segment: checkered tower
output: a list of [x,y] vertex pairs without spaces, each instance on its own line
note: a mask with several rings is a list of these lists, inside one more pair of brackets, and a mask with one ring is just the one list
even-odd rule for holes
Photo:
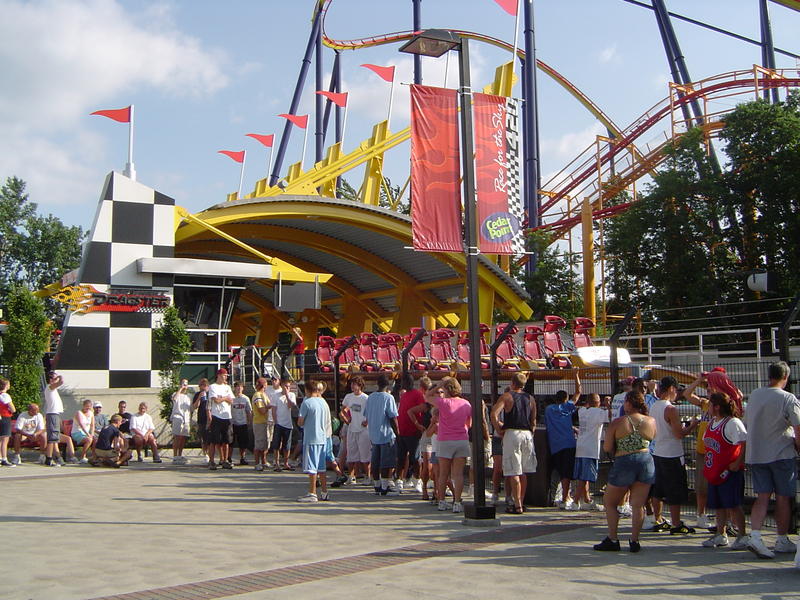
[[[107,176],[91,231],[83,249],[76,285],[89,285],[101,292],[130,290],[142,292],[163,292],[171,297],[173,293],[173,276],[138,272],[136,261],[144,257],[174,257],[174,199],[114,171]],[[160,324],[161,312],[75,312],[71,309],[67,314],[53,366],[64,375],[67,386],[86,389],[127,388],[147,388],[160,386],[152,330]]]

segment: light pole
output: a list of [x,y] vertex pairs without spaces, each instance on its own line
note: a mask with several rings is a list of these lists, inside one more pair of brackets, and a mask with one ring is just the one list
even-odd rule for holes
[[472,410],[472,463],[474,474],[473,504],[465,504],[465,518],[479,520],[495,519],[495,506],[486,506],[485,489],[485,461],[483,449],[483,417],[480,325],[478,295],[478,254],[474,154],[472,97],[469,63],[469,41],[447,30],[432,29],[421,32],[400,48],[400,52],[433,57],[438,57],[455,48],[459,53],[459,92],[461,115],[461,143],[464,213],[464,241],[466,265],[466,285],[470,356],[471,400]]

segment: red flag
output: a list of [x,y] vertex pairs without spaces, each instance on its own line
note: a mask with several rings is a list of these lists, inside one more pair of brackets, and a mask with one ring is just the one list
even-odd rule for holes
[[501,254],[514,254],[514,239],[520,228],[519,218],[514,214],[509,203],[509,196],[516,196],[515,190],[518,185],[518,168],[515,168],[515,159],[509,156],[507,125],[507,98],[498,96],[475,93],[473,97],[475,154],[475,183],[477,195],[477,217],[479,229],[479,246],[482,252]]
[[340,107],[345,107],[347,103],[348,93],[337,93],[326,91],[317,91],[316,94],[323,96],[335,104]]
[[227,156],[236,162],[240,163],[244,163],[245,154],[245,150],[237,152],[235,151],[221,150],[217,152]]
[[252,138],[256,140],[266,147],[272,147],[274,142],[274,134],[265,135],[252,133],[249,133],[245,135]]
[[130,116],[131,106],[119,109],[100,110],[90,113],[92,115],[97,115],[109,118],[118,122],[126,123],[130,123]]
[[502,9],[512,16],[516,16],[518,11],[518,0],[494,0]]
[[306,129],[308,122],[308,115],[302,115],[282,114],[277,115],[283,117],[290,121],[295,125],[301,128]]
[[416,85],[411,85],[411,155],[412,229],[413,245],[416,250],[455,252],[462,252],[460,175],[457,94],[455,90]]
[[361,66],[369,69],[375,73],[384,80],[388,82],[392,82],[394,78],[395,68],[394,66],[385,67],[372,64],[362,64]]

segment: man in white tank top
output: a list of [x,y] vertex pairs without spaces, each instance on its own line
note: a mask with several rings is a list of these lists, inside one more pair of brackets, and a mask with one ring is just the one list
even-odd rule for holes
[[657,428],[654,440],[655,444],[654,458],[656,478],[652,493],[654,514],[656,523],[660,522],[662,500],[669,505],[671,522],[670,534],[694,533],[694,529],[685,525],[681,519],[681,505],[688,501],[688,487],[686,471],[684,463],[683,437],[691,433],[692,425],[682,427],[678,410],[672,403],[678,393],[677,382],[674,377],[666,376],[660,380],[658,388],[659,400],[650,407],[650,415],[655,419]]

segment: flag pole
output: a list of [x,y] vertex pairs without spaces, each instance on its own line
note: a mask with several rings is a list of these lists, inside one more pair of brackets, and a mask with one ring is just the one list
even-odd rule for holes
[[243,153],[241,166],[240,171],[240,178],[238,191],[237,196],[237,200],[242,198],[241,197],[243,182],[243,178],[246,159],[246,150],[244,150]]
[[133,103],[130,107],[129,120],[129,132],[128,155],[128,160],[123,174],[134,181],[136,180],[136,173],[133,158],[134,123],[134,106]]
[[392,81],[390,91],[390,97],[388,114],[387,119],[387,130],[391,132],[390,123],[392,114],[393,100],[395,84],[395,78],[393,73]]
[[517,57],[519,36],[519,17],[521,10],[521,4],[522,0],[518,0],[517,4],[517,8],[515,18],[515,28],[513,49],[512,58],[512,72],[511,76],[512,84],[513,86],[513,80],[514,76]]
[[446,52],[446,60],[444,78],[444,83],[442,87],[447,88],[448,75],[449,69],[450,56],[450,52]]
[[307,145],[308,133],[308,126],[307,124],[304,130],[304,138],[302,155],[301,162],[301,170],[304,170],[304,163]]
[[273,158],[274,146],[274,142],[272,146],[270,146],[270,151],[268,165],[267,174],[268,178],[271,171],[271,170]]
[[343,118],[342,129],[341,133],[340,146],[343,151],[344,147],[344,137],[346,129],[348,109],[348,105],[346,103]]

